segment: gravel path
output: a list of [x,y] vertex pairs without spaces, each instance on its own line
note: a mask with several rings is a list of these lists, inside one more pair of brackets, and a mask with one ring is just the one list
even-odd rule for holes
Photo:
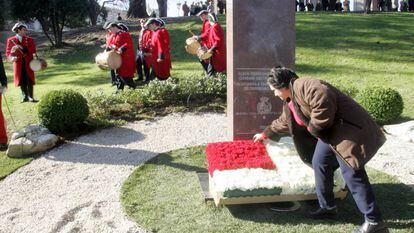
[[137,165],[160,153],[184,147],[204,144],[209,142],[225,140],[227,118],[222,114],[206,114],[202,115],[188,114],[174,114],[151,121],[142,121],[128,124],[124,126],[104,130],[84,136],[73,142],[65,144],[47,153],[43,156],[18,170],[0,182],[0,232],[4,233],[41,232],[74,232],[144,232],[138,226],[127,218],[120,204],[120,190],[123,182],[131,173]]
[[[151,121],[143,121],[131,123],[121,127],[117,127],[99,131],[82,137],[75,141],[63,145],[47,153],[40,158],[21,168],[0,182],[0,233],[25,232],[67,232],[71,233],[80,232],[145,232],[141,228],[127,218],[120,204],[120,190],[123,182],[138,165],[160,153],[184,147],[204,144],[209,142],[226,140],[226,130],[227,120],[224,114],[207,114],[199,115],[189,113],[185,114],[174,114]],[[407,185],[414,185],[414,160],[412,156],[414,149],[414,143],[404,142],[391,135],[388,141],[368,165],[375,168],[396,176]]]

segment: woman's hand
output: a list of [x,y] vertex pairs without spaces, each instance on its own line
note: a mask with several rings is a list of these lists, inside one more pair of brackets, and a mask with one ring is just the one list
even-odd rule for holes
[[253,138],[253,140],[255,143],[261,141],[262,141],[266,138],[265,137],[262,133],[258,134],[255,134]]

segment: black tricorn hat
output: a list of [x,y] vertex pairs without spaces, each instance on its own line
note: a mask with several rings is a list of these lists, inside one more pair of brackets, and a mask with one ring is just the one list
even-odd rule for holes
[[123,23],[119,23],[117,24],[120,28],[121,27],[122,30],[126,32],[130,31],[129,30],[129,28]]
[[17,33],[17,30],[23,28],[23,27],[27,29],[28,29],[27,25],[19,22],[17,23],[13,26],[12,31]]
[[122,30],[124,29],[117,24],[117,23],[112,22],[108,24],[106,29],[108,29],[112,27],[117,27],[117,28]]
[[149,18],[145,24],[145,27],[149,27],[147,26],[154,23],[160,24],[160,22],[155,18]]
[[202,14],[206,14],[210,13],[206,10],[201,10],[197,15],[197,16],[201,16]]

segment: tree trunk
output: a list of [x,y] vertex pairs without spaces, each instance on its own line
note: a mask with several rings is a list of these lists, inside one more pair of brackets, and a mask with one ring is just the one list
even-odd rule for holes
[[97,21],[97,19],[101,11],[101,8],[99,4],[96,0],[88,0],[88,14],[90,21],[91,25],[94,26],[96,25]]
[[39,17],[35,17],[39,20],[39,22],[41,25],[43,33],[44,33],[52,45],[52,46],[56,46],[55,45],[53,40],[48,33],[50,27],[48,23],[46,23],[46,20],[41,16],[37,16]]
[[57,32],[55,36],[57,37],[57,40],[56,47],[58,47],[58,48],[63,46],[63,29],[66,22],[66,15],[62,12],[63,15],[62,15],[60,19],[58,19],[57,28]]
[[329,11],[334,11],[335,9],[336,0],[330,0],[329,7]]
[[130,0],[130,5],[128,11],[128,17],[139,18],[147,18],[148,16],[146,8],[146,0]]
[[[1,10],[0,13],[0,30],[4,30],[5,17],[4,16],[5,12],[4,14],[4,10]],[[5,5],[3,0],[0,0],[0,9],[5,9]]]
[[167,17],[167,8],[168,10],[167,4],[167,0],[157,0],[158,5],[159,9],[159,17]]
[[373,1],[369,0],[365,0],[365,12],[367,13],[371,11],[371,2]]

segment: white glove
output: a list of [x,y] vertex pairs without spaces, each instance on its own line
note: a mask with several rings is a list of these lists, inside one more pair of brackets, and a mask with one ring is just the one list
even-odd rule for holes
[[21,51],[22,47],[18,45],[16,45],[11,48],[11,52],[13,53],[20,49]]
[[259,134],[255,134],[253,138],[254,143],[255,142],[262,141],[264,140],[264,135],[261,133],[257,133]]
[[18,60],[18,57],[14,56],[11,56],[10,59],[11,62],[14,62]]
[[195,36],[192,37],[196,40],[199,40],[200,38],[200,37],[195,35]]

